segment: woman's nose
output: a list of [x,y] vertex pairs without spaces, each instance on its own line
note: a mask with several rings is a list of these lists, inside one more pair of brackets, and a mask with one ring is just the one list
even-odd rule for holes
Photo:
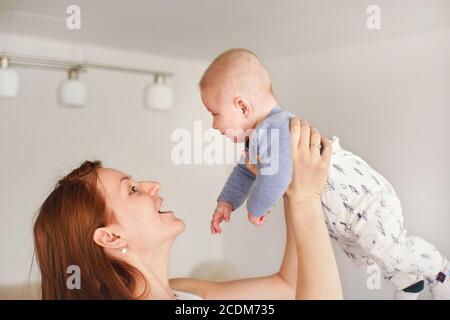
[[152,196],[156,195],[160,189],[160,184],[158,182],[154,182],[150,181],[149,182],[145,182],[145,188],[148,193]]

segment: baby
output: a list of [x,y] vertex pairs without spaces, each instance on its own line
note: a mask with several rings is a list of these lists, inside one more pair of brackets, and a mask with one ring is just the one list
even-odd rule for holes
[[[217,204],[211,224],[212,233],[221,233],[220,223],[230,220],[231,212],[239,208],[247,198],[248,219],[255,225],[263,224],[268,213],[285,191],[290,183],[292,171],[289,119],[293,116],[279,107],[273,95],[270,76],[256,55],[246,49],[233,49],[220,54],[206,70],[200,82],[201,96],[203,103],[213,117],[213,127],[237,143],[245,143],[245,153],[233,170],[217,200]],[[325,190],[322,196],[322,205],[329,234],[358,267],[367,267],[376,264],[381,268],[384,277],[395,286],[395,299],[417,299],[426,279],[430,285],[433,299],[450,299],[450,267],[447,259],[437,251],[435,247],[420,238],[408,235],[403,226],[402,207],[394,189],[388,181],[359,157],[341,147],[338,138],[332,137],[333,154]]]

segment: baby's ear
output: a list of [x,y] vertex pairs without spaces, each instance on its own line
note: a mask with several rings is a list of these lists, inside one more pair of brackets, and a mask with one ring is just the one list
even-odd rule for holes
[[245,116],[249,116],[253,110],[252,111],[252,106],[250,102],[246,99],[242,97],[239,96],[235,98],[234,103],[235,107],[239,108],[243,114]]

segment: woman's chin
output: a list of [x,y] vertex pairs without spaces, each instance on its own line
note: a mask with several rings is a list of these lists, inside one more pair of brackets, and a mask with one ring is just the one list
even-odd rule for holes
[[172,211],[165,211],[158,214],[161,220],[165,223],[170,225],[175,224],[182,225],[182,228],[184,231],[185,225],[184,221],[177,217],[176,217],[174,212]]
[[179,218],[177,218],[175,217],[172,223],[175,228],[176,225],[176,236],[177,236],[183,232],[184,232],[185,228],[185,222]]

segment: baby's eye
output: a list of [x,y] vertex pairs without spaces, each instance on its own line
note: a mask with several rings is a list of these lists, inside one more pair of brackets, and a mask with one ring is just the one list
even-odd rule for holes
[[135,192],[136,192],[136,186],[132,186],[131,189],[132,190],[128,193],[131,194]]

